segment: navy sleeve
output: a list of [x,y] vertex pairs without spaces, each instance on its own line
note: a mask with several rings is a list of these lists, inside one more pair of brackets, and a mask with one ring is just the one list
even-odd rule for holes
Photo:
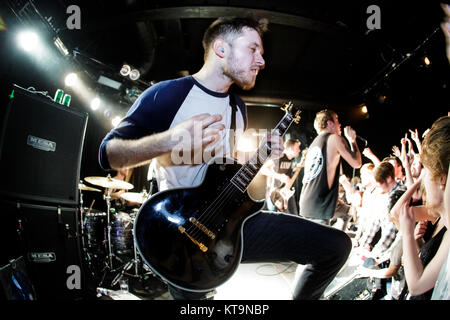
[[144,91],[131,107],[118,126],[109,132],[103,140],[99,148],[99,163],[102,169],[107,170],[111,170],[110,164],[106,154],[106,146],[109,141],[114,138],[127,139],[138,139],[153,134],[168,130],[178,110],[194,84],[191,77],[185,77],[179,79],[164,81],[153,86]]
[[246,105],[244,102],[238,95],[234,95],[235,97],[236,104],[237,104],[240,110],[243,117],[244,125],[244,130],[246,130],[248,125],[247,116]]

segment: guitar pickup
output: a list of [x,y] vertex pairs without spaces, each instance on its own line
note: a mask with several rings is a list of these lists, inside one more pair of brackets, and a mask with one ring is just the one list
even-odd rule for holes
[[190,235],[186,232],[185,228],[184,228],[181,226],[179,226],[178,229],[181,233],[183,233],[194,243],[199,246],[199,247],[202,252],[205,252],[209,249],[204,244],[199,242],[196,240]]
[[202,231],[209,237],[212,239],[215,239],[216,235],[207,228],[196,219],[192,217],[190,217],[189,221],[195,225],[198,228]]

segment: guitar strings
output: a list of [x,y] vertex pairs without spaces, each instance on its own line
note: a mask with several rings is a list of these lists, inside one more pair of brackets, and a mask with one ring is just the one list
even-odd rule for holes
[[[209,229],[213,228],[207,226],[218,214],[220,210],[215,210],[222,206],[237,190],[242,191],[233,184],[231,181],[245,170],[244,168],[247,164],[242,165],[242,166],[230,180],[230,182],[219,195],[203,213],[198,217],[197,221]],[[198,234],[200,230],[194,224],[187,229],[189,233],[195,226],[195,231],[193,232],[193,236]],[[256,161],[255,157],[257,158],[262,153],[257,152],[252,156],[251,160]],[[257,159],[262,163],[268,158],[265,157]],[[262,147],[267,147],[266,142],[268,141],[262,141]],[[267,149],[264,150],[267,151]]]
[[[236,173],[230,180],[230,183],[224,189],[197,219],[198,222],[210,230],[207,226],[211,220],[215,218],[220,211],[215,209],[221,206],[238,190],[242,192],[237,186],[232,183],[233,179],[237,176],[242,173],[246,164],[242,165],[240,169]],[[268,157],[258,158],[263,154],[259,151],[265,151],[267,155],[267,149],[269,148],[267,144],[267,139],[265,139],[261,142],[261,146],[254,154],[251,159],[256,160],[256,163],[264,163]],[[202,230],[193,223],[187,230],[190,234],[192,231],[191,236],[196,237]],[[273,131],[277,130],[279,131],[280,124],[284,122],[288,115],[282,118]],[[283,127],[285,133],[292,123],[292,119],[289,119],[289,123],[284,129]],[[266,148],[262,150],[258,150],[263,147]],[[248,184],[244,191],[245,192],[248,186]],[[216,232],[215,228],[213,231]]]

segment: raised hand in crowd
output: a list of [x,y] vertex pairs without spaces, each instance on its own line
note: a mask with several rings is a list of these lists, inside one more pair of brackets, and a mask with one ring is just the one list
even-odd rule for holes
[[415,144],[417,148],[419,155],[422,151],[421,141],[417,130],[417,129],[414,130],[416,131],[409,130],[411,136],[411,140],[414,141]]
[[399,146],[394,145],[392,148],[393,155],[399,158],[400,160],[401,158],[401,152],[399,148],[397,147]]
[[372,151],[369,147],[365,148],[362,153],[364,154],[363,155],[371,160],[374,164],[376,167],[381,161],[379,159]]

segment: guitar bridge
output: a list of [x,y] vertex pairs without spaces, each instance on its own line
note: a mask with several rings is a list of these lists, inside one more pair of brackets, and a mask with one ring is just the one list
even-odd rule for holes
[[186,232],[185,228],[184,228],[181,226],[179,226],[178,229],[181,233],[183,233],[194,243],[199,246],[199,247],[202,252],[205,252],[209,249],[204,244],[199,242],[196,240],[190,235]]
[[202,231],[209,237],[212,239],[215,239],[216,235],[207,228],[196,219],[192,217],[190,217],[189,221],[195,225],[198,228]]

